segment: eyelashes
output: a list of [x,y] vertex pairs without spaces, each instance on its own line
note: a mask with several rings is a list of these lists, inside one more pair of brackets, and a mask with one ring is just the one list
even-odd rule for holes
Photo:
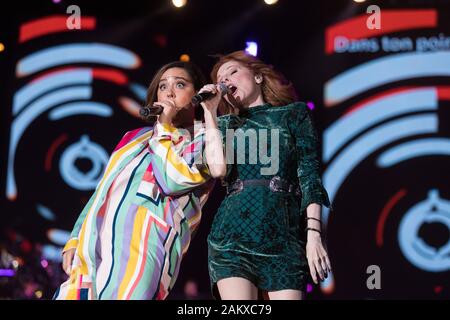
[[[184,82],[179,82],[175,85],[177,89],[182,89],[187,86],[186,85]],[[162,84],[159,86],[159,90],[162,91],[166,89],[167,87],[167,85],[166,84]]]

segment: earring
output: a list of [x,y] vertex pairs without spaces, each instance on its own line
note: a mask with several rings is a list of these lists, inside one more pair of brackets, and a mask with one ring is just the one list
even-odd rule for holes
[[257,84],[261,84],[262,80],[262,77],[260,76],[256,76],[255,79]]

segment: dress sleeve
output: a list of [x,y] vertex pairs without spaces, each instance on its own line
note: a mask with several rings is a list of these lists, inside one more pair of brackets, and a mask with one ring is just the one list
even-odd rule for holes
[[318,141],[317,134],[309,108],[303,103],[299,103],[295,106],[294,113],[295,120],[291,124],[291,130],[295,139],[297,162],[297,174],[302,194],[301,211],[305,210],[309,204],[314,203],[320,204],[330,208],[329,196],[322,183],[320,173],[320,165],[318,153]]
[[200,129],[200,132],[195,134],[194,139],[187,141],[177,128],[157,122],[154,128],[153,136],[149,140],[149,148],[151,155],[151,162],[155,178],[163,193],[167,195],[180,195],[190,191],[208,181],[211,177],[204,155],[204,149],[205,137],[204,130]]

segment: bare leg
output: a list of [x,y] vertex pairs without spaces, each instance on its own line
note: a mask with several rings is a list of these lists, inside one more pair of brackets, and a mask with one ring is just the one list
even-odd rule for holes
[[284,290],[268,292],[269,298],[271,300],[303,300],[304,298],[304,294],[302,291],[298,290],[286,289],[288,290]]
[[255,285],[248,280],[244,278],[238,277],[229,277],[231,278],[222,279],[217,282],[218,289],[222,300],[257,300],[257,289]]

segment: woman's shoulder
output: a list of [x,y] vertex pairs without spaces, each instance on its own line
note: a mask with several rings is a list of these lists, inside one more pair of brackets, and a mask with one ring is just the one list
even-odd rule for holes
[[150,132],[153,128],[152,126],[144,126],[146,127],[142,127],[136,128],[126,132],[121,139],[117,145],[114,150],[115,151],[121,148],[125,145],[128,144],[141,136],[146,133]]
[[304,102],[300,101],[296,101],[287,105],[279,107],[281,112],[286,113],[282,116],[284,117],[291,120],[292,121],[288,121],[288,125],[291,126],[298,126],[302,121],[310,116],[311,111],[308,105]]
[[126,132],[125,135],[134,136],[132,137],[136,138],[140,136],[153,129],[153,126],[146,126],[142,127],[136,128]]
[[273,107],[279,111],[290,112],[304,112],[308,110],[308,106],[303,102],[301,101],[297,101],[283,106],[279,106]]

